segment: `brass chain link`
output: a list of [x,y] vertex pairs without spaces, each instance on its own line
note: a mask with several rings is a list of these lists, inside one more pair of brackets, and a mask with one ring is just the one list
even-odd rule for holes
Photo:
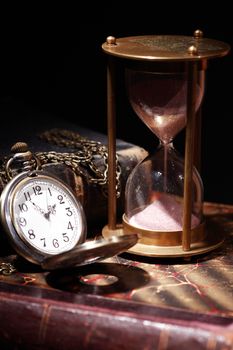
[[0,274],[5,275],[3,276],[7,276],[12,274],[17,271],[16,270],[16,269],[12,263],[8,262],[0,262]]
[[[68,148],[70,152],[58,152],[54,151],[44,152],[36,152],[35,154],[41,163],[42,165],[47,164],[60,164],[62,163],[69,167],[78,175],[84,177],[89,184],[101,186],[102,191],[104,195],[107,195],[108,171],[108,154],[107,147],[98,141],[90,140],[73,131],[62,129],[51,129],[40,134],[39,136],[41,139],[58,146]],[[120,195],[120,182],[121,168],[118,160],[118,156],[116,155],[116,191],[117,199]],[[4,161],[0,169],[0,175],[3,183],[7,183],[8,180],[6,175],[4,166],[5,162]]]

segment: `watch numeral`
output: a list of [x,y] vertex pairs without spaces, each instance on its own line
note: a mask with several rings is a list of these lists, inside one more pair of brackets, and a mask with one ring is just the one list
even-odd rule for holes
[[24,192],[24,196],[26,201],[30,201],[31,199],[30,193],[28,192]]
[[31,239],[35,239],[36,235],[35,237],[34,230],[30,229],[29,231],[28,229],[29,238]]
[[52,193],[50,188],[48,186],[48,191],[50,195],[51,197],[52,195]]
[[38,185],[34,187],[33,185],[33,190],[35,195],[41,195],[42,193],[41,188],[42,187]]
[[19,224],[22,226],[26,226],[27,222],[25,218],[21,217],[19,219]]
[[18,205],[21,212],[26,212],[28,209],[27,205],[24,203]]
[[59,246],[58,240],[57,239],[53,239],[53,246],[56,248],[60,247]]
[[73,214],[73,213],[70,209],[70,207],[64,209],[68,210],[67,211],[66,215],[68,216],[72,216]]
[[73,230],[74,228],[72,225],[70,221],[69,221],[67,229],[69,229]]
[[69,236],[68,238],[67,233],[62,233],[63,237],[63,241],[66,242],[70,241],[69,240]]
[[46,243],[45,238],[42,238],[39,240],[43,241],[43,247],[46,247]]
[[62,195],[58,195],[58,197],[57,197],[60,203],[60,204],[64,204],[65,202],[63,200],[63,196]]

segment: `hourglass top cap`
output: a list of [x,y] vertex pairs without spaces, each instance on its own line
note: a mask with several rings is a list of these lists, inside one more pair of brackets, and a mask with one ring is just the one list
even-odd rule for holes
[[203,37],[203,32],[200,30],[196,30],[193,36],[162,35],[155,35],[135,36],[119,38],[116,38],[112,36],[107,37],[106,41],[102,46],[103,51],[108,54],[122,58],[125,58],[133,60],[162,61],[191,61],[214,58],[224,56],[230,51],[230,47],[227,43]]

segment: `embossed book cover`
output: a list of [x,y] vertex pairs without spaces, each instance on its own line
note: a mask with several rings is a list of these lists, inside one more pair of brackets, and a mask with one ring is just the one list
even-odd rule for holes
[[[46,271],[21,259],[13,254],[1,258],[0,293],[1,320],[0,335],[1,342],[11,349],[28,349],[39,348],[60,349],[66,348],[73,349],[79,347],[91,349],[141,349],[145,347],[149,349],[185,349],[189,347],[195,349],[232,349],[233,316],[232,297],[232,229],[233,207],[206,203],[205,208],[206,219],[211,221],[217,232],[223,231],[226,235],[225,242],[221,247],[208,254],[190,258],[190,260],[145,258],[126,253],[94,264],[58,271]],[[21,318],[25,322],[18,322]]]

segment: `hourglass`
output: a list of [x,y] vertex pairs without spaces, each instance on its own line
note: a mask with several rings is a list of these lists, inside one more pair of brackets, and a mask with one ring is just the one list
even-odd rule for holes
[[[197,169],[193,163],[193,157],[198,158],[197,152],[200,133],[196,120],[200,114],[200,108],[204,92],[204,76],[207,60],[213,57],[223,56],[229,52],[228,44],[209,39],[204,39],[201,31],[197,30],[193,37],[179,36],[146,36],[123,38],[116,40],[110,36],[103,46],[103,50],[110,55],[110,59],[108,75],[109,79],[108,120],[109,151],[112,155],[110,163],[110,176],[114,179],[115,145],[115,130],[114,123],[115,113],[113,100],[115,95],[114,88],[114,70],[113,65],[116,61],[116,57],[124,60],[126,79],[126,87],[130,103],[135,113],[159,140],[159,145],[154,154],[148,156],[134,168],[127,181],[125,192],[125,211],[120,229],[115,224],[111,225],[114,205],[110,202],[114,201],[114,186],[109,179],[109,188],[111,196],[109,200],[109,224],[103,231],[104,236],[138,233],[140,242],[130,249],[132,253],[149,256],[186,256],[198,254],[214,249],[222,243],[223,237],[219,235],[213,235],[205,224],[203,213],[203,184]],[[174,149],[173,142],[177,134],[186,127],[185,148],[185,159]]]
[[[168,237],[169,246],[173,240],[175,243],[179,242],[180,232],[182,230],[183,208],[184,176],[184,164],[183,160],[174,149],[173,144],[174,137],[186,126],[187,72],[175,72],[175,64],[172,72],[168,73],[131,70],[127,70],[126,77],[129,99],[134,110],[141,119],[160,140],[159,146],[155,153],[149,156],[136,166],[128,179],[126,189],[126,213],[124,217],[125,230],[136,230],[140,233],[141,230],[147,230],[150,238],[154,236],[154,240],[163,242]],[[201,180],[195,168],[194,167],[192,177],[193,182],[191,228],[200,230],[202,226],[202,194],[203,192]],[[203,71],[200,71],[200,78],[196,87],[196,101],[195,110],[198,110],[203,96]],[[154,232],[160,232],[155,238]],[[165,233],[168,232],[169,236]]]

